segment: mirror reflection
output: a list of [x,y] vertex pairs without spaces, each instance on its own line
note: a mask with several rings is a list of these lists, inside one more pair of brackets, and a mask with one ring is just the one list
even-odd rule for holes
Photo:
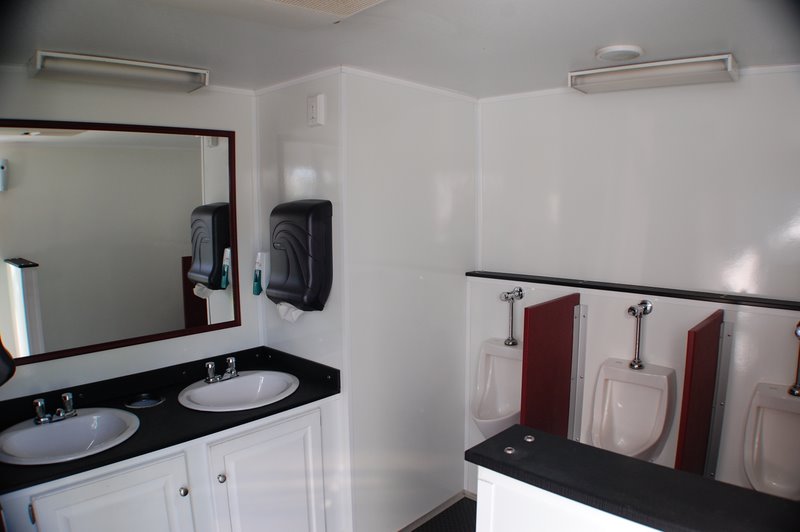
[[201,205],[229,203],[233,176],[229,173],[233,134],[228,132],[173,130],[166,128],[144,128],[152,131],[133,131],[134,126],[107,126],[124,130],[100,130],[97,125],[48,127],[0,121],[0,157],[7,169],[0,197],[0,302],[0,336],[18,363],[128,345],[239,324],[235,285],[210,290],[186,278],[192,263],[191,213]]

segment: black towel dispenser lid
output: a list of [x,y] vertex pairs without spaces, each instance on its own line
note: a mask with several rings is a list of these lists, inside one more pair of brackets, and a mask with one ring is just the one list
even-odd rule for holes
[[270,254],[270,277],[266,292],[267,297],[275,303],[286,302],[301,310],[322,310],[330,293],[332,282],[332,246],[331,242],[332,228],[332,206],[331,201],[308,199],[280,204],[273,209],[270,218],[271,245]]
[[230,247],[229,203],[213,203],[199,206],[192,211],[191,222],[192,263],[187,275],[188,279],[195,283],[201,283],[211,289],[220,289],[223,270],[223,260],[225,248]]
[[2,342],[2,338],[0,338],[0,385],[1,385],[8,381],[15,373],[15,364],[12,355],[5,348]]

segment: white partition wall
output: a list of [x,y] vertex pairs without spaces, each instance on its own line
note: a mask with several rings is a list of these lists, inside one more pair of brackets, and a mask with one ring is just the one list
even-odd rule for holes
[[458,493],[463,487],[463,406],[465,310],[464,272],[472,268],[473,259],[475,102],[457,95],[352,72],[344,74],[346,175],[345,214],[348,285],[350,408],[354,521],[356,532],[398,530]]
[[[259,199],[263,229],[260,250],[270,252],[269,214],[277,204],[300,199],[328,199],[333,204],[333,282],[330,295],[322,312],[305,312],[294,323],[281,319],[274,304],[262,293],[259,297],[266,305],[265,328],[268,346],[342,370],[342,394],[325,405],[322,412],[322,431],[326,526],[329,531],[349,530],[352,522],[349,477],[347,390],[349,378],[344,370],[343,349],[343,308],[345,271],[343,261],[343,222],[345,215],[341,196],[342,176],[340,169],[340,96],[341,74],[336,70],[263,90],[257,94],[258,145],[260,176]],[[327,104],[325,126],[308,127],[306,109],[307,97],[324,93]]]
[[[325,414],[322,420],[326,470],[338,470],[341,474],[326,475],[327,522],[330,530],[396,530],[409,524],[463,489],[463,402],[465,314],[464,272],[473,268],[476,102],[463,96],[348,69],[337,69],[261,91],[257,97],[262,179],[261,198],[265,228],[270,210],[278,203],[305,198],[327,199],[333,202],[334,283],[323,312],[306,312],[294,323],[281,320],[273,304],[268,302],[266,326],[268,345],[342,369],[342,411],[329,419],[328,433],[339,443],[325,437]],[[308,126],[306,110],[307,98],[321,94],[326,99],[324,125]],[[352,521],[340,505],[347,497],[347,486],[352,494]],[[262,247],[269,250],[269,237],[265,230]]]

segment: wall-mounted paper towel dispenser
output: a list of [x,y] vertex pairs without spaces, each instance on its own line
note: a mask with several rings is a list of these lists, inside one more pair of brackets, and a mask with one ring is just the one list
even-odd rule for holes
[[192,212],[191,221],[192,263],[187,275],[190,281],[202,284],[213,290],[224,288],[223,284],[224,260],[225,249],[230,246],[230,238],[229,203],[213,203],[196,207]]
[[332,203],[326,200],[299,200],[278,205],[273,210],[270,217],[271,248],[270,253],[270,274],[266,294],[269,299],[276,303],[288,303],[301,310],[322,310],[330,293],[332,282]]

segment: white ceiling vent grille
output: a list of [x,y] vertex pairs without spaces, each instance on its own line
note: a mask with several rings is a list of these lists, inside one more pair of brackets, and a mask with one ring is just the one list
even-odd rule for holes
[[341,18],[345,18],[378,4],[385,0],[270,0],[270,1],[287,5],[305,8],[315,11],[332,15]]

